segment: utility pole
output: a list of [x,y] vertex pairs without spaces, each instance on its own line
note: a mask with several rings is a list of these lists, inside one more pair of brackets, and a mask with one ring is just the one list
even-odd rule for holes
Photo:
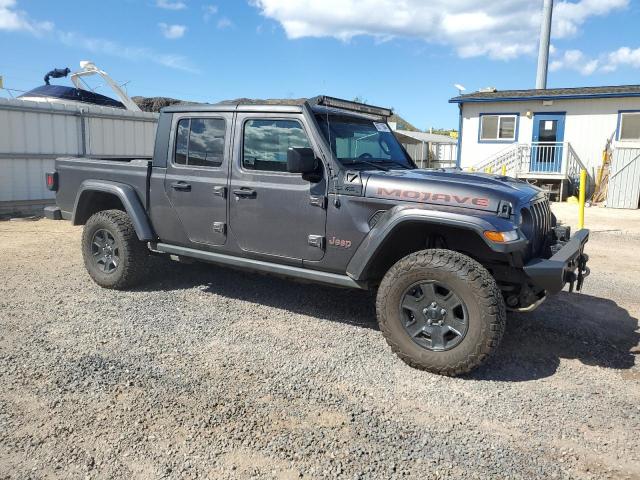
[[539,43],[539,50],[536,83],[536,89],[546,89],[547,83],[547,78],[548,62],[552,21],[553,5],[553,0],[544,0],[542,19]]

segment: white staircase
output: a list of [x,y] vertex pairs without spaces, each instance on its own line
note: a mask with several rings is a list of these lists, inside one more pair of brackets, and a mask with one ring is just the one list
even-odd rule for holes
[[573,188],[579,184],[580,171],[586,168],[569,142],[534,142],[530,143],[516,143],[511,145],[472,167],[472,171],[501,174],[517,178],[525,179],[533,183],[560,183],[559,197],[563,198],[564,183],[568,182]]

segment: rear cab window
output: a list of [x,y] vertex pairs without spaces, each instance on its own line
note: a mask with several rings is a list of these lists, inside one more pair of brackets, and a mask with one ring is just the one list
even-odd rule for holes
[[174,163],[178,165],[202,167],[219,167],[223,164],[226,126],[225,120],[221,118],[183,118],[178,121],[177,127]]

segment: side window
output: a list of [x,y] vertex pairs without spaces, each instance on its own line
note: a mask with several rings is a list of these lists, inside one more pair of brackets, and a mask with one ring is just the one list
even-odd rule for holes
[[247,121],[244,126],[243,157],[243,167],[251,170],[274,171],[286,171],[287,151],[290,147],[310,147],[308,139],[300,123],[294,120],[271,120],[262,119]]
[[218,167],[223,163],[224,155],[225,122],[223,119],[211,118],[194,118],[190,119],[182,119],[178,122],[175,157],[174,163],[182,165],[213,167]]
[[628,113],[621,113],[620,126],[620,130],[619,139],[622,141],[640,141],[640,112],[630,112]]
[[190,125],[190,119],[183,119],[178,122],[177,131],[177,136],[175,158],[175,164],[185,165],[187,164],[188,146],[189,135]]
[[515,133],[517,121],[517,115],[481,115],[480,120],[480,140],[501,141],[515,141]]

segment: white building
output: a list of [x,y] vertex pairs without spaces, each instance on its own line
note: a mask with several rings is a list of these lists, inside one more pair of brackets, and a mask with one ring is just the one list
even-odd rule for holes
[[[487,170],[498,173],[506,166],[507,173],[545,185],[562,196],[572,193],[579,170],[585,167],[593,183],[603,162],[603,150],[636,149],[640,147],[640,85],[621,86],[529,90],[481,91],[452,98],[449,103],[458,103],[460,110],[460,134],[458,148],[458,165],[464,169]],[[640,176],[640,161],[628,157],[633,164],[625,164],[623,175]]]

